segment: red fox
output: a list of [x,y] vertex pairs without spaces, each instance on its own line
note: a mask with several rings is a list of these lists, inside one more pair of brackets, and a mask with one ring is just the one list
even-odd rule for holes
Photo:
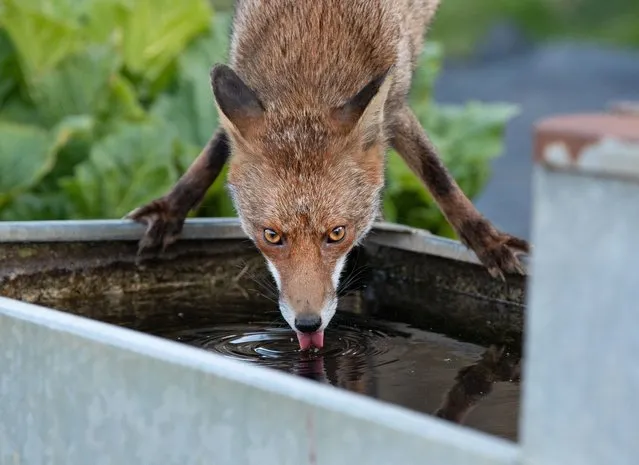
[[524,273],[517,255],[529,252],[528,242],[499,231],[480,214],[454,181],[406,101],[416,61],[422,48],[424,34],[437,9],[440,0],[239,0],[235,6],[229,65],[217,64],[211,70],[211,85],[221,122],[211,140],[170,192],[156,200],[129,213],[128,218],[148,225],[139,249],[166,247],[177,240],[188,212],[197,206],[228,160],[228,188],[244,231],[261,251],[279,289],[279,307],[285,320],[297,334],[301,349],[323,346],[324,332],[336,311],[338,285],[347,254],[369,231],[380,210],[380,199],[384,183],[385,151],[390,145],[423,181],[463,243],[473,250],[492,275],[503,277],[505,273]]

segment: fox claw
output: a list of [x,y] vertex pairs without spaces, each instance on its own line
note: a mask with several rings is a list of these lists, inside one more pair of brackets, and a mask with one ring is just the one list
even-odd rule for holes
[[148,226],[138,245],[138,256],[146,249],[155,249],[159,248],[163,252],[172,244],[177,241],[181,233],[185,218],[185,216],[177,212],[171,205],[170,201],[165,198],[160,198],[149,203],[132,211],[125,216],[126,218]]
[[519,259],[520,255],[530,253],[531,247],[529,243],[524,240],[499,231],[485,222],[481,228],[476,229],[482,231],[482,234],[466,234],[464,241],[468,247],[474,251],[481,263],[485,266],[492,277],[505,281],[505,274],[516,274],[525,275],[525,270]]
[[495,278],[499,277],[503,281],[505,281],[505,273],[525,275],[525,271],[523,266],[519,259],[520,255],[528,253],[530,248],[526,242],[503,233],[498,233],[497,237],[492,237],[488,246],[482,249],[477,252],[478,257],[487,268],[490,274]]

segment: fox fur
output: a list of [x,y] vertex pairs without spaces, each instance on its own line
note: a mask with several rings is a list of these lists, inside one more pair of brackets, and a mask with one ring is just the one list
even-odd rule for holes
[[[497,231],[474,207],[447,171],[407,103],[412,75],[422,48],[425,32],[435,15],[440,0],[240,0],[236,3],[228,64],[216,64],[211,71],[211,84],[221,123],[212,140],[169,194],[131,213],[130,217],[149,226],[140,246],[168,245],[177,238],[187,213],[199,202],[225,163],[229,162],[228,185],[243,228],[264,255],[280,291],[280,308],[285,319],[307,344],[305,333],[322,334],[336,311],[338,281],[348,252],[368,233],[378,215],[384,182],[385,153],[389,146],[395,148],[414,172],[420,176],[462,241],[471,248],[494,276],[523,271],[514,254],[527,251],[527,242]],[[336,230],[344,233],[339,241],[332,241]]]

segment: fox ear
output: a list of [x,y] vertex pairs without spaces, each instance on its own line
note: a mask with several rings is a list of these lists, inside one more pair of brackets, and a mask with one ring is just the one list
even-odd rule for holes
[[212,88],[218,108],[227,127],[231,131],[236,130],[240,136],[244,137],[260,122],[264,112],[264,107],[257,96],[230,67],[222,64],[218,64],[213,67],[210,75]]
[[367,142],[378,134],[380,126],[383,120],[383,112],[385,103],[392,78],[392,73],[393,67],[391,66],[388,70],[373,79],[366,85],[354,96],[342,105],[331,110],[331,116],[338,127],[346,133],[350,133],[355,129],[359,129]]

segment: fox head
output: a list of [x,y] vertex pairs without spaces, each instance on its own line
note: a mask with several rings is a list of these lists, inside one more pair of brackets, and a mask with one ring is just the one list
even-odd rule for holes
[[233,146],[228,175],[228,187],[244,231],[254,242],[265,258],[279,290],[279,306],[283,317],[297,334],[301,348],[322,347],[324,331],[336,312],[338,286],[347,254],[368,232],[379,211],[381,193],[384,183],[384,162],[385,144],[383,126],[384,107],[390,80],[388,71],[373,79],[339,105],[309,107],[264,101],[227,65],[216,65],[211,72],[211,82],[222,124]]

